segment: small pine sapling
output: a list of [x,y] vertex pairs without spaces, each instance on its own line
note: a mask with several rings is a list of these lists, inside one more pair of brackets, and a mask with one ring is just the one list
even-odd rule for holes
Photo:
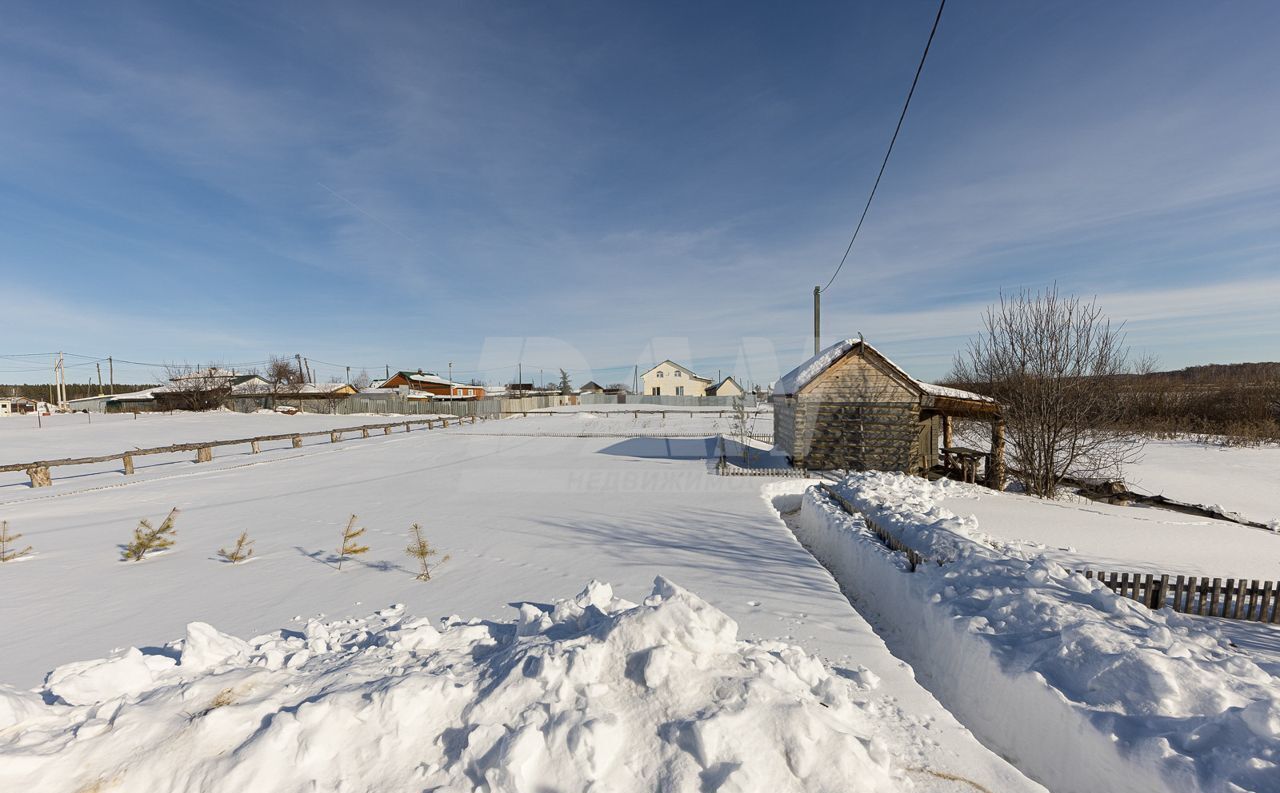
[[365,528],[354,528],[358,517],[353,514],[342,534],[342,540],[338,555],[338,570],[341,570],[342,564],[348,556],[360,555],[368,551],[370,547],[357,544],[356,540],[366,532]]
[[438,562],[434,564],[430,563],[431,557],[438,555],[438,551],[429,544],[422,535],[422,527],[416,523],[411,526],[410,533],[410,543],[406,549],[406,553],[418,561],[420,571],[415,579],[424,581],[431,580],[431,570],[449,560],[450,556],[446,555]]
[[19,550],[15,550],[16,543],[23,535],[9,533],[7,521],[0,521],[0,563],[9,562],[27,555],[32,551],[32,546],[27,546]]
[[236,542],[235,546],[229,550],[225,548],[219,549],[218,555],[228,562],[235,564],[248,559],[253,556],[253,547],[254,541],[249,539],[247,535],[247,531],[242,531]]
[[140,522],[134,533],[134,539],[123,548],[122,555],[122,561],[141,561],[147,553],[168,548],[174,544],[176,531],[174,525],[179,509],[174,507],[159,527],[153,528],[150,522],[144,518]]

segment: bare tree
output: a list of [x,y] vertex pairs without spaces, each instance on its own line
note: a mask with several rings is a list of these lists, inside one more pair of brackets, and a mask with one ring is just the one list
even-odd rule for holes
[[1060,296],[1055,285],[1043,292],[1022,291],[1012,297],[1001,294],[999,304],[989,307],[983,319],[983,330],[956,359],[952,378],[988,393],[1003,405],[1013,474],[1030,493],[1042,497],[1053,497],[1065,477],[1120,477],[1124,465],[1134,461],[1143,447],[1127,418],[1133,403],[1124,397],[1122,375],[1132,372],[1122,326],[1113,326],[1094,300],[1086,303],[1076,296]]
[[274,390],[279,390],[280,385],[296,385],[303,382],[303,376],[290,357],[271,355],[268,362],[266,379],[270,382]]
[[367,370],[361,369],[351,384],[354,387],[358,390],[363,390],[370,387],[372,383],[372,379]]
[[199,368],[189,364],[169,364],[164,367],[168,384],[154,394],[160,407],[169,410],[207,411],[219,408],[230,393],[234,376],[227,370],[211,362],[207,367]]

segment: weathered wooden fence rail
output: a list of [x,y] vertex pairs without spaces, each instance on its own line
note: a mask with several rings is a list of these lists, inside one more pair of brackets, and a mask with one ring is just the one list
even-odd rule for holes
[[[1257,579],[1225,579],[1193,576],[1143,573],[1120,573],[1082,569],[1074,571],[1102,584],[1118,595],[1137,601],[1154,610],[1169,608],[1178,613],[1276,624],[1280,624],[1280,581],[1261,581]],[[928,559],[905,544],[826,485],[820,485],[821,489],[847,512],[862,518],[870,530],[890,549],[905,554],[912,572]],[[934,560],[939,565],[945,564],[943,560]]]
[[93,456],[54,459],[12,464],[0,465],[0,472],[26,471],[32,487],[43,487],[52,485],[51,469],[57,467],[95,464],[120,460],[125,474],[134,474],[134,457],[195,451],[195,463],[212,461],[212,448],[241,445],[249,445],[251,454],[260,453],[262,442],[291,440],[293,448],[301,448],[303,438],[329,436],[330,443],[337,443],[348,433],[359,432],[361,438],[369,438],[371,431],[381,430],[384,435],[390,435],[395,428],[402,427],[407,433],[416,425],[424,425],[428,430],[438,426],[448,428],[450,424],[475,423],[476,416],[462,417],[447,416],[394,422],[362,425],[317,431],[283,433],[227,440],[182,443]]

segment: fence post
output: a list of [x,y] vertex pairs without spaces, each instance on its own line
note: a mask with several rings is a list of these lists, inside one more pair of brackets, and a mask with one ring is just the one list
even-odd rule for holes
[[32,488],[51,486],[51,476],[48,466],[37,465],[27,469]]
[[339,442],[341,433],[336,430],[330,432],[331,443],[335,443]]
[[1164,573],[1161,577],[1158,589],[1154,599],[1152,608],[1157,609],[1164,607],[1165,602],[1169,589],[1169,575]]
[[389,426],[386,427],[384,427],[384,435],[390,435],[393,429]]
[[195,462],[200,463],[212,461],[212,452],[211,447],[204,446],[198,448]]
[[368,428],[361,428],[362,438],[368,438],[369,436],[369,432]]
[[292,448],[300,448],[302,445],[302,439],[300,435],[294,435],[292,438]]
[[259,441],[251,441],[251,454],[258,454],[260,451],[260,445]]
[[130,475],[134,474],[134,464],[132,455],[125,454],[122,459],[125,475]]

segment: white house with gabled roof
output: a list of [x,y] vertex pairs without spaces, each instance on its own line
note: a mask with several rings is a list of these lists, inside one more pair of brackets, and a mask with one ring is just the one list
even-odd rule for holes
[[700,376],[688,368],[669,360],[665,360],[642,374],[643,393],[647,395],[668,396],[707,396],[707,389],[714,383],[712,379]]

